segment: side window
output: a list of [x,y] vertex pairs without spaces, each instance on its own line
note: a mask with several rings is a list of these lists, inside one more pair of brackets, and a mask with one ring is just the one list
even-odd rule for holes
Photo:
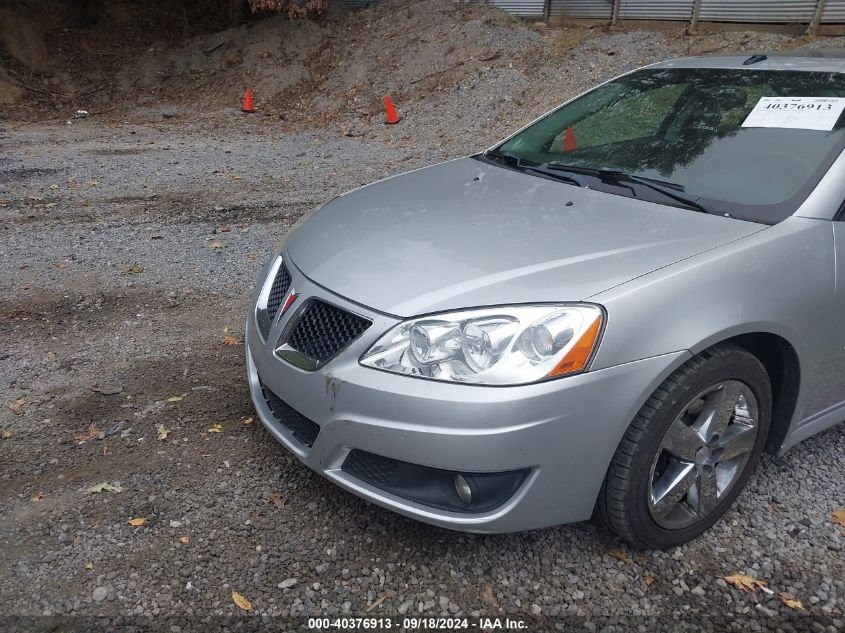
[[[622,98],[615,103],[575,123],[570,134],[574,134],[578,148],[593,147],[654,137],[686,87],[681,84],[675,84],[642,92],[638,92]],[[552,147],[563,147],[565,130],[552,142]]]

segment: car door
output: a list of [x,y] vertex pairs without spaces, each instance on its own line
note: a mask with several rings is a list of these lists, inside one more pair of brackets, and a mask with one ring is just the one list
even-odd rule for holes
[[833,221],[834,259],[836,285],[832,302],[833,319],[825,320],[829,325],[829,331],[825,333],[824,351],[818,359],[816,366],[810,369],[808,377],[807,394],[804,410],[804,423],[819,421],[818,431],[830,425],[820,419],[834,417],[825,421],[832,423],[845,421],[845,205],[838,221]]
[[[845,206],[839,220],[834,223],[834,237],[836,260],[836,274],[837,286],[834,301],[837,317],[834,331],[832,335],[835,341],[835,348],[834,352],[836,360],[832,363],[834,374],[832,381],[832,392],[828,395],[831,402],[845,406]],[[845,421],[845,410],[841,418]]]

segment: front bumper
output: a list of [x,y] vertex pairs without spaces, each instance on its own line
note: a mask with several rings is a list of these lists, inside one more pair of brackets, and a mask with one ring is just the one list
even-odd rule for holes
[[[331,293],[307,279],[288,261],[294,287],[302,298],[317,296],[373,320],[373,325],[336,358],[314,372],[295,367],[274,354],[274,344],[284,327],[285,315],[273,325],[265,343],[256,324],[255,297],[246,324],[246,354],[251,394],[258,416],[274,437],[308,466],[350,492],[406,516],[451,529],[487,533],[525,530],[589,519],[608,464],[630,420],[654,388],[687,356],[686,351],[665,355],[558,380],[517,387],[486,387],[443,383],[386,373],[359,365],[358,359],[397,319],[369,310]],[[437,509],[391,494],[345,472],[341,467],[353,448],[423,466],[462,472],[495,472],[530,469],[528,477],[508,500],[491,511],[474,514]],[[309,448],[275,417],[262,392],[262,383],[298,413],[319,425],[319,432]]]

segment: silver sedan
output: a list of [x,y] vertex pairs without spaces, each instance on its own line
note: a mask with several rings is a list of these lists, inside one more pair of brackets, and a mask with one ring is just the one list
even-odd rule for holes
[[641,547],[671,547],[702,534],[735,502],[765,450],[779,453],[845,418],[845,59],[753,56],[682,59],[656,64],[616,78],[566,103],[485,152],[382,180],[337,197],[296,225],[262,272],[247,317],[246,355],[252,399],[263,423],[282,444],[310,467],[350,492],[402,514],[443,527],[474,532],[527,530],[597,517],[623,538]]

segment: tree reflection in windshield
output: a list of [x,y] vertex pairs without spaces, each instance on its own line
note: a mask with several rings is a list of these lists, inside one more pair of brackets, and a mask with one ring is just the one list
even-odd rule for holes
[[612,167],[645,177],[674,182],[709,200],[713,206],[731,215],[775,223],[789,216],[806,196],[844,145],[841,118],[832,131],[741,127],[762,96],[844,97],[845,80],[837,73],[719,69],[658,69],[638,71],[594,90],[535,123],[501,145],[499,150],[539,163],[553,162],[593,168]]

